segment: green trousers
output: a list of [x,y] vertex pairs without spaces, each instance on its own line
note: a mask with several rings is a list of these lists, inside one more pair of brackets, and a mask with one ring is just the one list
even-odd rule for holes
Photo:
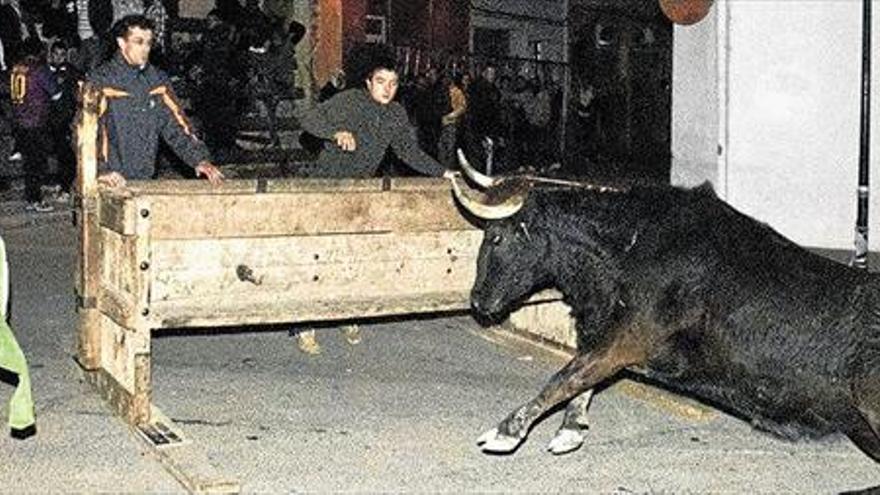
[[15,430],[26,430],[35,424],[34,406],[31,391],[31,386],[27,364],[25,357],[15,338],[7,321],[7,313],[9,289],[8,268],[5,245],[0,237],[0,367],[18,376],[18,383],[9,403],[9,426]]

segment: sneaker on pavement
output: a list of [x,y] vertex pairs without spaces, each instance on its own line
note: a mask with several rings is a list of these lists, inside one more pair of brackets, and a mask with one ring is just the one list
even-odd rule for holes
[[351,324],[343,327],[343,331],[345,338],[349,344],[354,345],[360,343],[361,339],[361,335],[360,328],[358,324]]
[[8,160],[11,161],[18,161],[22,160],[22,153],[17,151],[9,155]]
[[303,331],[296,334],[297,343],[298,347],[303,353],[311,355],[318,355],[321,351],[320,346],[317,341],[314,328],[309,330]]

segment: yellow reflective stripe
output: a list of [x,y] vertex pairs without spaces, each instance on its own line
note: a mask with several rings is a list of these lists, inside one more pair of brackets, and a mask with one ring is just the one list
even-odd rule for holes
[[111,87],[102,87],[101,90],[103,96],[110,98],[120,98],[130,96],[130,94],[123,90]]
[[106,125],[101,125],[101,154],[102,162],[106,163],[108,161],[109,153],[109,140],[108,133]]
[[[106,86],[101,88],[102,97],[99,101],[98,116],[99,120],[107,111],[109,104],[109,99],[114,98],[122,98],[130,96],[129,92],[113,87]],[[106,162],[109,156],[109,137],[106,122],[102,120],[100,124],[100,149],[101,161]]]
[[192,135],[191,127],[180,105],[176,100],[167,85],[161,85],[150,91],[150,95],[156,95],[161,96],[163,103],[170,109],[173,116],[177,122],[182,128],[184,133],[187,135]]

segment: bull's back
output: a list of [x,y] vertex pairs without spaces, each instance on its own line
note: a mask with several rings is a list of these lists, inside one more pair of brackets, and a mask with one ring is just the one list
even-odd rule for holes
[[[803,249],[765,225],[737,212],[716,198],[696,197],[688,204],[679,204],[657,217],[654,248],[642,249],[628,264],[632,285],[650,293],[639,298],[653,305],[640,310],[674,330],[655,358],[655,378],[724,406],[783,436],[834,432],[834,417],[849,399],[848,380],[853,372],[853,363],[866,361],[864,341],[880,341],[879,321],[874,310],[880,300],[880,286],[875,277],[840,264]],[[671,362],[676,366],[664,369]]]

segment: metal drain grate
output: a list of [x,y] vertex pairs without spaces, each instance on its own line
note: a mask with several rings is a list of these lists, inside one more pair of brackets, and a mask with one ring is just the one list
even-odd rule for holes
[[137,430],[142,436],[154,446],[159,448],[168,447],[184,444],[184,440],[181,435],[172,430],[166,423],[160,420],[154,422],[138,425]]

